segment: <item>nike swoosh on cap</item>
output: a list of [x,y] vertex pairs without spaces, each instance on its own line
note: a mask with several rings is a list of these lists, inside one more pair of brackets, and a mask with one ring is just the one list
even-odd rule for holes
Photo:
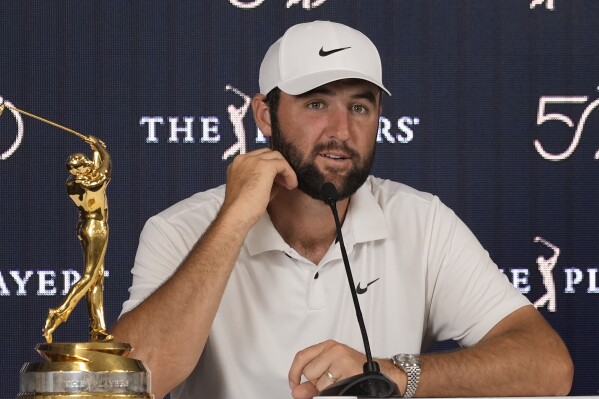
[[335,53],[341,51],[351,48],[351,46],[347,47],[346,47],[329,50],[324,50],[324,47],[321,47],[320,51],[319,49],[319,54],[321,57],[325,57]]

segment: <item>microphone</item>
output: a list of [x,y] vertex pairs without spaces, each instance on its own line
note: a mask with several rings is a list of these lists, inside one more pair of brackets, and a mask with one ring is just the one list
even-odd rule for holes
[[356,396],[366,398],[401,397],[399,389],[395,383],[380,372],[380,368],[377,362],[372,359],[371,350],[363,317],[359,303],[351,270],[341,231],[341,226],[338,215],[336,206],[337,198],[337,189],[332,183],[328,182],[321,187],[321,198],[331,209],[335,222],[337,234],[337,239],[339,243],[347,277],[364,345],[365,353],[367,360],[363,367],[363,373],[336,382],[319,393],[320,396]]

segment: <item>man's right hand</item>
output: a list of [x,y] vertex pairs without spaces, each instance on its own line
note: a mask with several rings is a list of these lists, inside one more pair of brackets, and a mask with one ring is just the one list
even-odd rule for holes
[[234,219],[248,228],[254,225],[266,210],[269,203],[277,194],[283,188],[290,190],[295,189],[298,184],[296,174],[281,153],[267,148],[262,148],[236,157],[228,168],[225,199],[221,209],[221,215],[225,212],[232,215]]

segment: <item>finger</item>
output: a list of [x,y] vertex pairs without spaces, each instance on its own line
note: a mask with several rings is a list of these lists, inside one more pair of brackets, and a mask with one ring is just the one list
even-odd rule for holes
[[300,384],[293,388],[292,393],[292,397],[295,399],[310,399],[319,394],[318,390],[311,382],[307,381],[301,384]]
[[239,157],[247,156],[245,157],[253,156],[257,156],[262,155],[267,153],[271,153],[275,152],[271,149],[267,147],[263,147],[246,153],[247,154],[242,155],[238,155],[238,157]]
[[286,160],[286,158],[278,151],[273,150],[269,148],[264,148],[247,153],[243,155],[238,155],[238,157],[248,157],[267,160],[271,159]]
[[357,369],[358,374],[361,369],[361,364],[357,366],[353,363],[357,360],[352,357],[353,353],[360,354],[345,345],[332,341],[327,341],[324,346],[324,349],[303,367],[302,374],[316,386],[320,390],[342,378],[355,374]]
[[257,154],[253,155],[253,160],[257,160],[259,162],[267,162],[272,169],[273,175],[272,180],[278,184],[290,190],[296,188],[298,185],[297,175],[291,166],[281,154],[277,152],[271,151],[267,153]]
[[[334,344],[334,341],[325,341],[297,352],[291,365],[288,376],[290,385],[295,386],[299,384],[301,379],[301,375],[305,375],[304,370],[310,362],[314,361],[314,359],[319,357],[324,351]],[[313,374],[312,377],[315,382],[328,367],[327,364],[320,374]],[[306,378],[310,379],[310,377],[306,375]]]
[[333,365],[331,365],[318,379],[315,384],[313,384],[318,391],[322,391],[326,388],[344,378],[341,375],[336,373],[333,369]]
[[[361,353],[352,348],[334,341],[326,341],[323,346],[318,348],[323,350],[305,364],[301,373],[320,391],[337,381],[363,372],[363,365],[365,361],[365,356]],[[310,347],[308,353],[311,353],[312,349]]]
[[280,163],[276,163],[276,174],[273,181],[289,190],[296,188],[298,184],[295,172],[280,152],[267,148],[261,148],[237,157],[243,157],[264,160],[280,161]]
[[268,164],[267,168],[263,169],[261,177],[272,176],[267,179],[271,183],[273,182],[289,190],[295,189],[298,185],[298,182],[296,173],[284,158],[269,158],[265,159],[263,157],[260,162]]
[[282,159],[277,165],[277,174],[274,179],[275,183],[284,187],[290,190],[297,188],[298,184],[298,181],[296,173],[285,159]]

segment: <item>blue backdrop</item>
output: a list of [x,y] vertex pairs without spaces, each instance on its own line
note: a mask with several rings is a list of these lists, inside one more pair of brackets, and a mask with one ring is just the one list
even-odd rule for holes
[[[436,194],[468,224],[512,282],[534,302],[567,343],[576,365],[573,395],[598,394],[599,348],[595,343],[599,321],[598,179],[599,121],[599,3],[595,0],[488,0],[482,1],[368,0],[230,0],[161,2],[157,1],[35,1],[5,2],[0,8],[0,96],[17,107],[104,140],[113,158],[113,178],[108,190],[111,234],[106,261],[106,319],[114,324],[127,293],[139,233],[147,218],[190,194],[223,183],[231,157],[225,157],[228,148],[252,150],[265,144],[245,106],[246,97],[258,92],[258,64],[269,45],[292,24],[319,18],[348,24],[366,33],[380,49],[386,84],[394,96],[385,98],[374,173]],[[48,308],[58,305],[84,265],[75,232],[78,214],[67,195],[65,160],[72,152],[89,152],[88,146],[74,136],[23,115],[22,138],[16,117],[6,109],[0,118],[0,398],[12,398],[18,393],[18,370],[24,362],[40,360],[33,348],[43,340],[41,332]],[[83,303],[55,335],[55,341],[87,340],[87,310]],[[539,300],[551,293],[556,302]]]

